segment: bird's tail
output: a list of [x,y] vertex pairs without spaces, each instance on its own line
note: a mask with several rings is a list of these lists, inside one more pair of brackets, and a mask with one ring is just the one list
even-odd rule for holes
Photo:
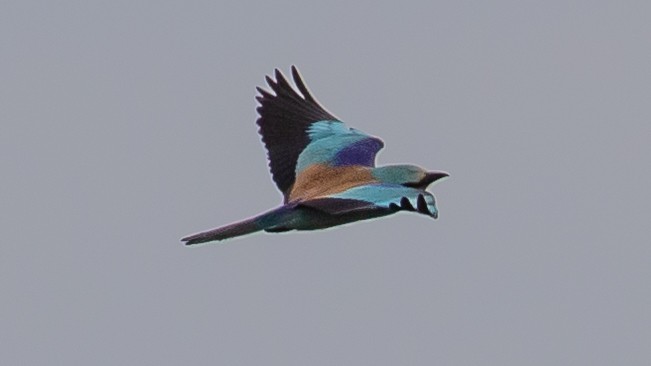
[[252,218],[246,220],[234,223],[221,227],[188,236],[181,239],[187,245],[197,244],[206,242],[231,238],[256,232],[265,229],[257,222],[256,218]]

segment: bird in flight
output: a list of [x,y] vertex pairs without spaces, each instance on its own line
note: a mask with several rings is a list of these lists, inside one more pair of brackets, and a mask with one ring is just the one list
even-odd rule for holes
[[375,166],[375,156],[385,144],[380,139],[348,126],[323,108],[310,93],[296,67],[292,66],[291,71],[296,89],[291,85],[281,71],[275,69],[275,80],[267,75],[266,80],[272,92],[258,87],[259,116],[257,123],[264,144],[267,150],[270,170],[274,181],[284,197],[283,204],[279,207],[245,220],[182,238],[186,245],[190,245],[231,238],[264,230],[271,233],[295,230],[316,230],[358,221],[390,215],[399,211],[412,211],[435,218],[439,215],[434,196],[426,190],[429,185],[450,175],[442,171],[429,171],[414,165],[399,165]]

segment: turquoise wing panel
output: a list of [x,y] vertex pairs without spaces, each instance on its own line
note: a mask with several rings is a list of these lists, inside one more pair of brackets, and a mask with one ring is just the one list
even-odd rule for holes
[[340,193],[329,196],[331,198],[358,200],[368,202],[380,207],[398,210],[414,211],[436,218],[438,217],[438,210],[436,205],[435,198],[432,194],[426,191],[399,185],[385,184],[372,184],[352,188]]

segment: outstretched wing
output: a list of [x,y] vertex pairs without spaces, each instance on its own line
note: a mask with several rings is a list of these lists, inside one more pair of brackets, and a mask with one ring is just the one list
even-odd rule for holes
[[309,92],[296,67],[292,65],[292,75],[299,93],[292,87],[280,70],[275,70],[275,80],[268,76],[266,80],[273,93],[258,87],[260,95],[256,98],[260,104],[257,110],[260,116],[257,122],[262,139],[268,152],[269,165],[274,180],[286,200],[298,173],[313,164],[326,163],[333,166],[354,165],[374,166],[375,156],[383,146],[382,140],[350,128],[323,108]]
[[359,211],[384,210],[398,211],[403,210],[417,212],[435,218],[439,217],[434,196],[430,193],[426,191],[399,185],[387,184],[370,184],[352,188],[340,193],[310,200],[302,201],[299,205],[310,207],[333,215],[339,215]]

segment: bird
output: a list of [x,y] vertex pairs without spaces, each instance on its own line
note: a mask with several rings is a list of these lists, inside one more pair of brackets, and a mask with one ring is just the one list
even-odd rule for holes
[[325,109],[314,97],[307,87],[296,66],[291,65],[291,73],[295,86],[291,85],[280,69],[275,69],[274,77],[265,76],[270,91],[257,86],[258,115],[257,123],[263,144],[266,148],[269,168],[274,182],[283,195],[283,201],[280,206],[250,218],[221,227],[183,237],[181,241],[188,245],[219,241],[262,231],[274,233],[296,230],[318,230],[358,221],[382,217],[401,211],[411,211],[437,219],[439,214],[434,195],[426,190],[429,185],[449,176],[445,171],[429,171],[417,165],[407,164],[375,166],[376,155],[384,146],[384,142],[379,138],[350,127]]

